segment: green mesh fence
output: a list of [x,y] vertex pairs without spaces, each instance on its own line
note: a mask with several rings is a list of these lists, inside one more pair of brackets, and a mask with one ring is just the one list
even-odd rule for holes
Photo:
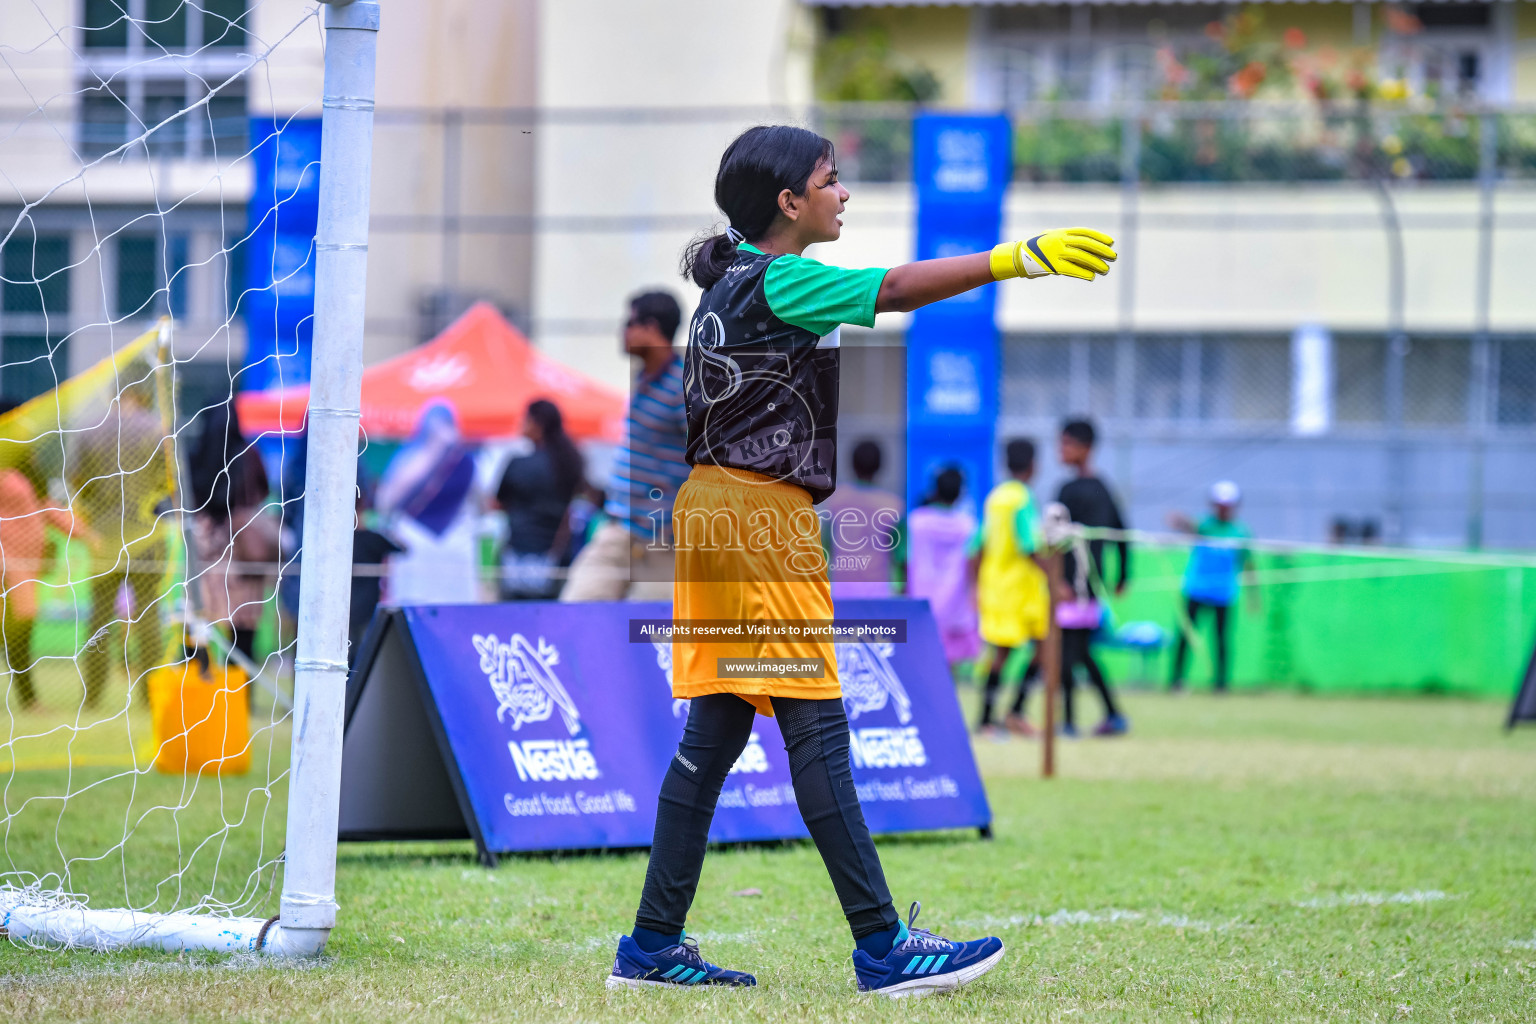
[[[1513,693],[1536,638],[1536,568],[1482,565],[1389,554],[1375,557],[1310,553],[1255,553],[1252,563],[1261,583],[1244,589],[1231,613],[1232,686],[1343,692],[1438,693],[1506,697]],[[1148,654],[1102,646],[1104,664],[1117,683],[1167,685],[1182,614],[1182,579],[1188,548],[1141,545],[1134,549],[1132,582],[1125,595],[1110,602],[1117,627],[1143,620],[1161,625],[1168,635],[1163,649]],[[1187,681],[1196,689],[1209,685],[1212,674],[1212,627],[1208,616],[1202,619],[1192,649]]]

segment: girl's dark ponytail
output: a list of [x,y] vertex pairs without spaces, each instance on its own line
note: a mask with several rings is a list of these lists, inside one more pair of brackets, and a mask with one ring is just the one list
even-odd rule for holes
[[701,288],[706,289],[722,278],[736,257],[738,243],[726,233],[702,235],[692,240],[685,249],[682,257],[681,272],[685,279],[690,279]]
[[832,142],[805,129],[789,126],[760,126],[748,129],[728,146],[722,157],[715,184],[715,202],[730,221],[724,233],[698,236],[685,247],[681,263],[682,276],[707,289],[721,279],[735,260],[739,242],[760,240],[770,229],[779,213],[778,196],[786,188],[796,195],[803,195],[819,162],[835,158]]

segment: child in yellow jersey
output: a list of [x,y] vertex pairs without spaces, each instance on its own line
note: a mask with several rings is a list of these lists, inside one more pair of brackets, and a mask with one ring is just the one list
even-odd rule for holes
[[[999,730],[993,720],[993,707],[1003,668],[1014,648],[1026,643],[1043,641],[1048,629],[1050,608],[1047,578],[1036,554],[1041,545],[1039,517],[1028,483],[1034,475],[1035,445],[1027,439],[1013,439],[1006,446],[1006,459],[1011,478],[995,487],[986,500],[983,520],[972,546],[980,556],[978,591],[981,638],[993,648],[978,731]],[[1026,735],[1033,734],[1023,714],[1028,685],[1038,672],[1038,658],[1034,658],[1021,682],[1006,721],[1008,729]]]

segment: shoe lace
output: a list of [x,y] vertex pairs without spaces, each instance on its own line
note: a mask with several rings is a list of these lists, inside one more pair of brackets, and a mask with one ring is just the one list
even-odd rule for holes
[[706,968],[710,966],[703,958],[696,939],[685,934],[676,950],[676,955],[681,959],[699,968]]
[[908,937],[902,944],[902,949],[916,949],[945,951],[953,948],[954,944],[948,940],[936,935],[928,929],[915,927],[915,922],[921,910],[921,902],[915,901],[911,904],[907,923]]

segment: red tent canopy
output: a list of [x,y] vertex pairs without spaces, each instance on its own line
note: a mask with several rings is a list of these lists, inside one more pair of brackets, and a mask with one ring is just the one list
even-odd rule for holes
[[[454,405],[464,437],[475,440],[514,435],[519,431],[529,401],[546,397],[561,409],[568,434],[579,439],[621,440],[625,405],[624,395],[533,349],[525,337],[488,303],[477,303],[435,339],[409,352],[365,369],[362,380],[361,426],[371,436],[392,438],[409,437],[424,406],[438,398]],[[309,395],[308,385],[242,394],[236,399],[241,427],[247,433],[303,430]]]

